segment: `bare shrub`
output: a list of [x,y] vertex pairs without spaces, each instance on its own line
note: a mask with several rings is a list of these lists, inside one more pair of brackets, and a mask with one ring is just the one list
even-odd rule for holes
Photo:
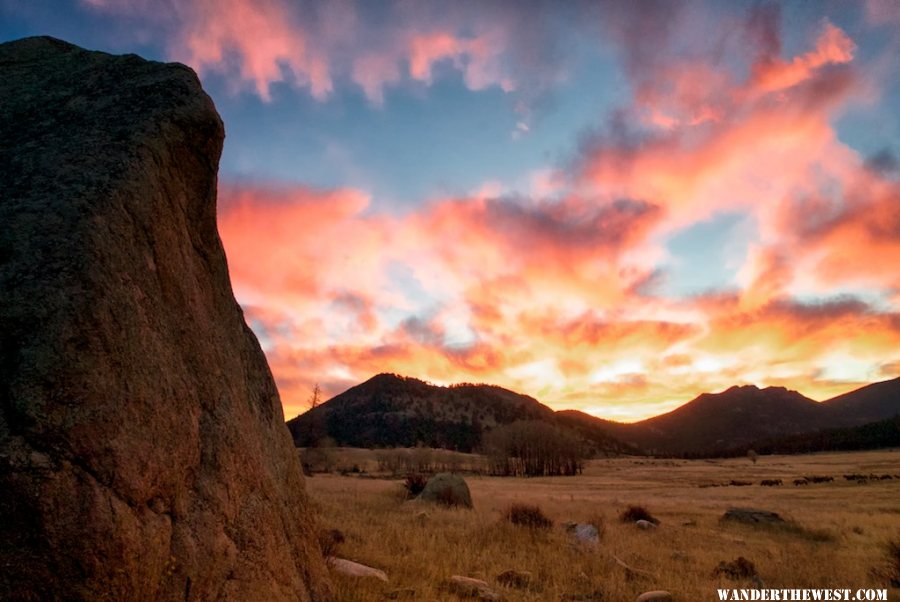
[[714,569],[713,573],[714,577],[723,576],[731,580],[750,579],[758,575],[757,571],[753,563],[742,556],[730,562],[721,561],[718,566]]
[[413,498],[419,495],[424,489],[429,478],[425,475],[420,473],[411,473],[406,476],[403,484],[407,494],[407,498]]
[[341,531],[337,529],[329,529],[321,528],[318,532],[318,543],[324,559],[335,556],[338,546],[345,541],[345,537]]
[[644,507],[631,505],[624,511],[620,515],[620,521],[628,523],[633,523],[639,520],[645,520],[658,525],[660,521],[649,513]]
[[540,507],[536,505],[520,504],[513,504],[504,512],[504,519],[509,522],[515,525],[538,529],[550,529],[553,525],[553,521],[544,514]]

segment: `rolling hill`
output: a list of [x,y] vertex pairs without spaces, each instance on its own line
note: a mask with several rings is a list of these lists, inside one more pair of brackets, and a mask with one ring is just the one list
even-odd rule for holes
[[895,415],[900,414],[900,377],[891,380],[875,383],[822,402],[825,406],[830,407],[837,416],[839,421],[845,423],[840,426],[853,426],[881,420]]
[[[576,410],[554,411],[533,398],[500,387],[468,384],[440,388],[417,379],[382,373],[287,423],[298,446],[308,446],[326,435],[340,444],[363,447],[428,445],[468,451],[477,448],[484,433],[499,425],[521,420],[543,420],[579,433],[595,453],[647,453],[684,456],[712,456],[829,430],[848,429],[892,418],[900,413],[900,378],[869,385],[820,403],[783,387],[734,386],[720,393],[705,393],[666,414],[629,424],[601,419]],[[873,434],[871,446],[881,445],[885,439],[873,435],[882,432],[876,427],[835,437],[852,437],[854,446],[865,448],[868,434]],[[827,436],[816,440],[835,440]]]
[[820,404],[794,391],[781,387],[770,387],[762,389],[752,385],[732,387],[718,394],[704,393],[688,403],[668,413],[633,424],[626,439],[651,452],[680,455],[727,449],[763,439],[808,432],[835,425],[831,419],[831,414]]
[[[390,374],[380,374],[365,382],[349,389],[315,408],[289,421],[288,426],[298,447],[314,446],[322,437],[329,437],[339,445],[358,447],[409,447],[419,444],[471,452],[479,446],[485,433],[498,426],[522,420],[537,420],[564,427],[554,411],[533,398],[496,386],[480,384],[461,384],[448,387],[436,386],[417,379]],[[638,451],[617,441],[604,430],[589,424],[576,429],[593,453],[620,453]]]

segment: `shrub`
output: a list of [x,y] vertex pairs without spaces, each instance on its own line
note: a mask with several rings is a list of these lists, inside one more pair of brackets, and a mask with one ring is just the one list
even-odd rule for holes
[[886,546],[886,554],[889,565],[889,576],[892,587],[900,587],[900,538],[888,542]]
[[733,580],[750,579],[758,575],[755,567],[753,563],[742,556],[730,562],[721,561],[717,567],[713,571],[713,576],[723,576],[728,579]]
[[327,529],[321,528],[318,532],[318,541],[320,549],[324,558],[328,558],[334,556],[337,551],[338,546],[345,541],[345,537],[341,531],[337,529]]
[[424,489],[428,481],[428,477],[420,473],[409,473],[404,480],[404,488],[406,489],[408,498],[412,498],[418,496]]
[[553,521],[546,516],[539,506],[523,504],[513,504],[505,511],[504,516],[505,520],[515,525],[539,529],[550,529],[553,525]]
[[620,521],[628,523],[633,523],[639,520],[645,520],[658,525],[660,521],[649,513],[644,507],[631,505],[624,511],[620,514]]

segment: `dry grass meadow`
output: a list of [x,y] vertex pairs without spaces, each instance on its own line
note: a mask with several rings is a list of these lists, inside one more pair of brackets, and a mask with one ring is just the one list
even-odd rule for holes
[[[385,571],[390,581],[333,575],[341,601],[415,600],[458,600],[443,584],[453,575],[476,577],[490,583],[506,600],[543,601],[582,600],[633,601],[642,591],[668,589],[678,601],[716,600],[716,587],[754,587],[749,583],[712,576],[717,563],[742,556],[753,563],[767,588],[888,588],[886,542],[900,540],[900,479],[874,481],[864,485],[844,480],[843,473],[900,474],[900,450],[791,456],[763,456],[755,465],[745,458],[722,460],[663,460],[624,458],[590,461],[581,477],[523,478],[467,476],[475,510],[449,509],[404,499],[402,480],[355,475],[320,474],[307,479],[307,489],[317,509],[322,527],[339,529],[346,538],[335,554]],[[778,529],[719,523],[723,512],[732,505],[776,511],[796,524],[794,529]],[[533,530],[503,522],[503,511],[514,503],[537,504],[556,524],[550,530]],[[603,523],[600,545],[576,544],[561,524],[567,521]],[[643,506],[662,522],[657,529],[644,531],[618,520],[619,513],[632,504]],[[536,586],[530,590],[502,588],[495,577],[507,569],[532,572]],[[373,451],[345,450],[364,472],[374,468]],[[803,475],[833,475],[834,482],[795,486],[792,480]],[[733,480],[754,481],[752,486],[708,487]],[[782,487],[760,487],[761,479],[783,479]],[[900,599],[900,590],[889,590],[889,599]]]

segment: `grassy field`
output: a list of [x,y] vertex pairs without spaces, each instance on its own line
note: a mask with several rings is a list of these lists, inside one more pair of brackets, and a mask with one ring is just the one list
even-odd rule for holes
[[[749,583],[712,576],[717,563],[743,557],[753,562],[766,588],[886,588],[886,542],[900,540],[900,479],[874,481],[866,484],[845,481],[843,473],[900,474],[900,450],[797,456],[764,456],[755,465],[747,459],[713,460],[660,460],[629,458],[590,461],[582,476],[526,479],[467,476],[475,510],[448,509],[404,499],[401,480],[319,474],[307,480],[307,488],[318,509],[323,527],[340,529],[347,538],[335,554],[386,571],[390,582],[334,575],[341,600],[457,600],[443,585],[451,575],[477,577],[496,587],[505,600],[583,600],[630,601],[643,591],[665,589],[684,601],[716,600],[716,587],[754,587]],[[776,511],[796,525],[790,530],[719,523],[724,510],[735,505]],[[505,523],[502,512],[512,503],[537,504],[556,524],[551,530],[534,530]],[[600,544],[592,547],[574,543],[561,524],[567,521],[604,523]],[[657,529],[644,531],[617,518],[631,504],[642,505],[661,521]],[[507,569],[532,572],[536,585],[532,590],[504,589],[497,584],[496,575]],[[791,481],[805,475],[834,476],[835,482],[796,486]],[[754,481],[754,486],[708,486],[733,480]],[[760,487],[761,479],[783,479],[782,487]],[[900,599],[900,590],[889,590],[889,599]],[[357,451],[359,463],[365,463],[365,452]]]

